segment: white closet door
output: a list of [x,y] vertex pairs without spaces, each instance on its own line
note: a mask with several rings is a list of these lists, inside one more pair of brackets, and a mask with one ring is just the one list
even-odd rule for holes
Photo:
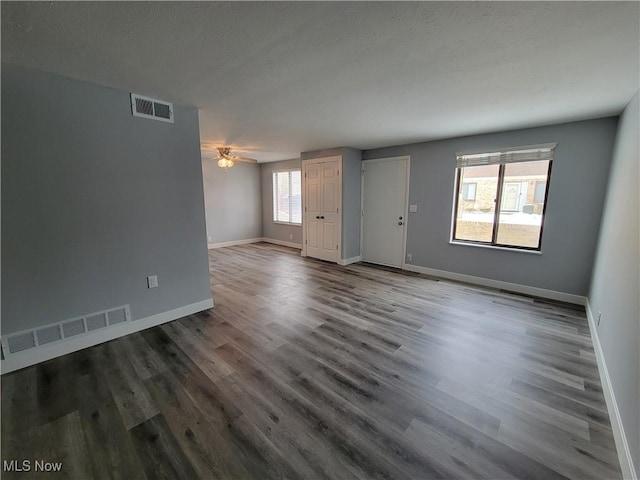
[[311,257],[334,262],[339,260],[339,225],[340,191],[339,160],[305,165],[305,226],[307,234],[306,254]]

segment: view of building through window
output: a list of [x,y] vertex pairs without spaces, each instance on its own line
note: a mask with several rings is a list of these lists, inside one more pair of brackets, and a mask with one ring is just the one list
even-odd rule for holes
[[291,171],[281,171],[273,173],[273,183],[274,221],[286,223],[301,224],[302,217],[301,206],[301,170],[293,170]]
[[453,239],[499,245],[539,249],[550,162],[549,160],[509,163],[500,163],[459,168],[458,195]]

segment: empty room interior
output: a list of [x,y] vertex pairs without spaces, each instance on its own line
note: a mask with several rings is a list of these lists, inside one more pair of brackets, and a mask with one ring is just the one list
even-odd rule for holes
[[640,2],[1,2],[1,478],[140,479],[639,479],[640,470]]

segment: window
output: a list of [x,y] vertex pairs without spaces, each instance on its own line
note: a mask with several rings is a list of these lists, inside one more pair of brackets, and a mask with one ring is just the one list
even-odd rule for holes
[[273,173],[273,216],[274,222],[297,224],[301,224],[302,217],[301,204],[301,170],[292,170],[290,171],[279,171]]
[[540,251],[548,182],[555,148],[554,144],[537,147],[524,147],[518,150],[473,154],[457,155],[457,193],[455,201],[452,241]]
[[477,184],[475,183],[463,183],[462,186],[462,199],[466,201],[475,201]]

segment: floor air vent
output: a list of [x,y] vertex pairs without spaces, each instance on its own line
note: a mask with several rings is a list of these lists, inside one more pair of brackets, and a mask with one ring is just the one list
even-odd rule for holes
[[37,345],[35,341],[34,333],[32,332],[28,332],[10,336],[7,341],[8,351],[10,353],[14,353],[32,348],[33,348]]
[[86,318],[86,323],[88,331],[91,331],[107,327],[106,314],[102,313],[100,314],[91,316]]
[[16,353],[63,341],[72,337],[91,334],[95,331],[106,329],[112,326],[131,321],[129,306],[125,305],[105,311],[91,313],[81,317],[52,324],[46,326],[14,333],[2,337],[1,341],[3,358]]
[[39,345],[41,345],[57,341],[62,339],[62,333],[58,324],[53,326],[43,328],[36,331],[36,334]]
[[131,100],[132,114],[136,116],[173,123],[173,104],[171,103],[142,96],[137,94],[131,93]]

